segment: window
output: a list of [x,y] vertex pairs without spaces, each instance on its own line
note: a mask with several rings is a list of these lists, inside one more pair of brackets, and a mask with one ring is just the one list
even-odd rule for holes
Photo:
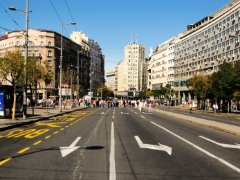
[[52,51],[48,51],[48,55],[49,57],[52,56]]

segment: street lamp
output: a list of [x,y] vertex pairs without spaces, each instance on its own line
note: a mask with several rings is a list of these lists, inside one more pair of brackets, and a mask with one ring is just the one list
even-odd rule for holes
[[64,26],[71,25],[76,25],[76,23],[74,22],[72,22],[67,24],[61,23],[61,47],[60,51],[61,49],[60,56],[60,80],[59,85],[60,83],[59,87],[60,85],[59,90],[59,100],[60,108],[60,112],[62,112],[62,65],[63,61],[62,63],[63,59],[63,34]]
[[92,75],[94,74],[93,70],[90,74],[90,96],[92,99]]
[[17,9],[14,7],[10,7],[7,9],[14,11],[19,11],[26,14],[26,26],[25,43],[25,50],[24,67],[24,82],[23,99],[23,119],[26,119],[27,111],[27,67],[28,51],[28,30],[29,16],[29,12],[32,12],[30,11],[29,10],[29,0],[26,0],[26,10],[23,10]]
[[[82,51],[81,50],[77,50],[77,99],[81,98],[79,97],[80,95],[79,96],[80,92],[78,91],[80,91],[80,87],[79,78],[80,80],[79,75],[79,53],[80,55]],[[81,61],[81,66],[82,64],[82,59]],[[82,70],[82,65],[81,67],[81,72]],[[82,79],[82,76],[81,77]]]

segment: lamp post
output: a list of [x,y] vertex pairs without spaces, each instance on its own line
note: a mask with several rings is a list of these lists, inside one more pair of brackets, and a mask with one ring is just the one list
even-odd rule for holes
[[[77,50],[77,99],[81,98],[79,97],[80,95],[79,96],[80,87],[79,78],[80,80],[79,75],[79,54],[81,54],[81,50]],[[81,66],[81,70],[82,72],[82,68]]]
[[59,102],[60,112],[62,112],[62,71],[63,55],[63,36],[64,26],[71,25],[76,25],[76,23],[74,22],[72,22],[67,24],[61,23],[61,47],[60,51],[61,49],[60,56],[60,73],[59,88]]
[[17,9],[14,7],[10,7],[7,9],[14,11],[19,11],[23,13],[25,13],[26,17],[26,25],[25,42],[25,48],[24,65],[24,82],[23,99],[23,119],[26,119],[27,111],[27,67],[28,51],[28,30],[29,16],[29,12],[32,12],[30,11],[29,10],[29,0],[26,0],[26,10],[23,10]]
[[94,74],[93,70],[90,74],[90,96],[92,99],[92,93],[93,95],[92,90],[92,75]]

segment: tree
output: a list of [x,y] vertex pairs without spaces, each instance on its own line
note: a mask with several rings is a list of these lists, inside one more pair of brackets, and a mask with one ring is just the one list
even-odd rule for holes
[[197,99],[197,107],[199,110],[200,106],[202,100],[205,108],[205,101],[206,97],[209,92],[211,86],[211,82],[209,76],[203,75],[199,74],[201,75],[194,75],[193,78],[189,79],[187,85],[190,90],[196,95]]
[[[33,104],[33,88],[35,89],[34,94],[35,92],[35,103],[36,105],[37,88],[37,84],[40,80],[44,80],[44,77],[48,72],[46,68],[46,66],[37,63],[37,58],[34,56],[30,56],[27,62],[27,69],[28,79],[27,77],[28,84],[27,82],[30,92],[31,100],[31,104],[32,106]],[[32,114],[34,114],[34,110],[33,106],[32,107]]]
[[3,79],[7,81],[11,84],[13,85],[14,92],[13,97],[14,97],[13,102],[12,114],[12,118],[13,120],[15,119],[16,105],[16,84],[20,82],[18,81],[21,81],[23,77],[24,58],[21,53],[20,51],[7,51],[4,57],[0,58],[0,75]]
[[233,81],[234,88],[233,86],[234,90],[235,91],[239,91],[240,93],[240,60],[238,61],[234,64],[234,76],[233,74],[234,77],[233,79],[234,83]]
[[98,89],[97,87],[97,94],[101,94],[101,96],[106,98],[107,97],[114,97],[114,95],[113,91],[109,89],[106,85],[102,84]]
[[154,96],[154,91],[148,90],[146,92],[146,97]]
[[[232,64],[224,62],[221,66],[220,64],[220,69],[219,71],[212,74],[212,79],[211,77],[212,83],[211,90],[213,95],[215,96],[218,102],[218,104],[220,104],[220,100],[223,100],[223,102],[227,101],[228,105],[227,111],[229,112],[229,109],[235,88],[233,88],[237,85],[234,85],[236,76],[236,72]],[[226,109],[225,110],[226,112]]]

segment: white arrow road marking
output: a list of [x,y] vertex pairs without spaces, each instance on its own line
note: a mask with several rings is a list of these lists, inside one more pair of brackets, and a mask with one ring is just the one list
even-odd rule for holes
[[145,114],[151,114],[153,113],[142,112]]
[[201,136],[198,136],[201,138],[213,143],[217,145],[221,146],[225,148],[231,148],[240,149],[240,144],[236,144],[236,145],[229,144],[219,143],[215,141],[205,137]]
[[166,152],[170,155],[172,154],[172,148],[165,145],[163,145],[159,143],[157,144],[159,145],[156,145],[144,144],[138,136],[134,136],[140,148],[143,148],[155,150],[165,151]]
[[103,112],[99,114],[104,114],[104,112]]
[[207,155],[217,160],[223,164],[234,170],[239,173],[240,173],[240,168],[237,167],[232,164],[231,164],[228,162],[219,157],[218,157],[204,149],[197,145],[196,145],[193,143],[185,139],[169,130],[151,121],[151,123],[160,128],[171,134],[181,140],[195,148]]
[[128,114],[130,113],[121,112],[121,114]]
[[75,146],[81,138],[82,137],[77,137],[73,143],[69,146],[65,147],[60,147],[60,152],[61,150],[62,157],[64,157],[71,153],[80,147],[81,146]]

